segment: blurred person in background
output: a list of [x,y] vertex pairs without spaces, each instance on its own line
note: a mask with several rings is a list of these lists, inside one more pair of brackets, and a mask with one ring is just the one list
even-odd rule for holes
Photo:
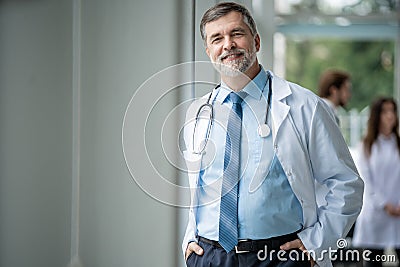
[[344,71],[331,69],[327,70],[321,74],[318,87],[318,94],[330,108],[333,113],[338,124],[339,124],[339,119],[337,113],[337,108],[346,106],[351,96],[351,78],[350,74]]
[[356,162],[361,175],[365,182],[364,203],[361,213],[356,223],[353,240],[354,246],[370,250],[372,253],[368,256],[369,260],[364,260],[364,266],[382,266],[382,257],[385,249],[390,247],[395,249],[398,256],[400,251],[400,195],[399,191],[400,185],[400,147],[399,124],[397,105],[395,101],[391,98],[381,97],[372,103],[368,123],[367,132],[359,148],[358,158]]

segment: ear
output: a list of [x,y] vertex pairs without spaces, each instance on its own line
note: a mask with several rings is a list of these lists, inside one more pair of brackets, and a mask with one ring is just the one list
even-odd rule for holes
[[255,38],[255,42],[256,50],[258,53],[260,49],[260,37],[258,33],[257,33],[254,38]]
[[210,52],[208,46],[207,46],[205,50],[209,58],[210,58]]

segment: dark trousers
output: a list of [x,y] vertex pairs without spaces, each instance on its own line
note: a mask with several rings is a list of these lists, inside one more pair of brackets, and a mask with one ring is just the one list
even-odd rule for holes
[[[382,255],[384,255],[384,250],[382,249],[367,249],[372,252],[368,255],[369,261],[364,261],[364,266],[367,267],[382,267],[383,262],[382,259],[385,259],[387,262],[389,259],[382,258]],[[399,248],[395,250],[398,258],[400,257],[400,248]],[[397,266],[399,266],[398,264]]]
[[200,241],[199,245],[204,249],[204,253],[201,257],[194,253],[190,254],[186,262],[187,267],[262,267],[310,267],[311,264],[306,255],[305,255],[299,250],[283,252],[278,253],[278,251],[274,252],[266,250],[259,252],[250,252],[238,254],[233,250],[228,253],[222,248]]

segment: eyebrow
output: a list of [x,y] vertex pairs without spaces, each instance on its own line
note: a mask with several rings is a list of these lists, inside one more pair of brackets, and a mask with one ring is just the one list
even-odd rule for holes
[[210,37],[210,41],[211,40],[219,36],[221,36],[221,34],[219,33],[214,33],[216,34],[212,34]]
[[[241,27],[237,27],[233,29],[230,32],[230,34],[240,32],[240,33],[244,33],[247,31],[243,28]],[[218,32],[219,33],[215,33],[210,36],[210,40],[219,36],[220,36],[222,35]]]

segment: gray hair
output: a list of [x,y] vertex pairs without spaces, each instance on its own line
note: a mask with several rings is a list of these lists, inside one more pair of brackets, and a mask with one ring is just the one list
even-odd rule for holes
[[242,14],[244,23],[249,27],[252,35],[255,36],[257,33],[256,24],[253,18],[247,8],[242,5],[232,2],[222,2],[212,7],[205,12],[202,18],[200,25],[200,31],[202,39],[206,43],[205,25],[210,22],[214,21],[224,16],[233,11]]

